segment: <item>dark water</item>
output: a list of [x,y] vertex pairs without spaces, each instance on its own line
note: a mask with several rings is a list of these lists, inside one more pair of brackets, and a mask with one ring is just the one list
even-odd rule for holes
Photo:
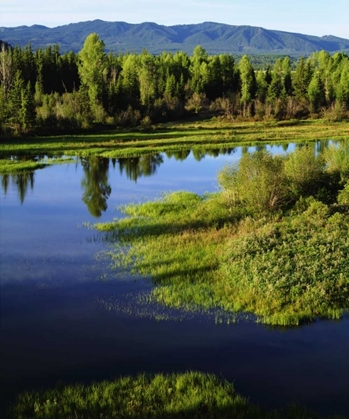
[[171,372],[191,369],[215,373],[234,383],[236,390],[267,407],[277,407],[293,402],[315,409],[322,415],[349,415],[349,321],[347,317],[339,322],[323,321],[288,330],[271,329],[247,320],[228,325],[215,322],[217,314],[187,314],[158,307],[149,307],[140,298],[152,287],[150,280],[129,276],[125,273],[111,271],[99,252],[106,248],[98,233],[82,226],[84,222],[106,221],[120,215],[114,206],[127,202],[153,198],[164,192],[184,189],[201,193],[217,189],[215,178],[218,170],[227,162],[238,161],[241,151],[235,150],[229,154],[210,156],[188,153],[171,157],[160,155],[133,160],[114,161],[93,159],[49,167],[26,176],[2,177],[0,218],[1,298],[1,319],[0,380],[2,408],[20,391],[66,383],[110,379],[122,375],[143,372]]

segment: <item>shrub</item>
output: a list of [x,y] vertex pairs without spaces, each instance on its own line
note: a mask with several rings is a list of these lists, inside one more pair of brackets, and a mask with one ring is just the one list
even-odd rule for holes
[[285,173],[290,183],[289,185],[291,193],[295,196],[296,200],[300,196],[305,196],[314,195],[315,191],[317,191],[321,185],[324,172],[324,163],[322,157],[314,154],[314,150],[309,147],[303,147],[295,150],[293,153],[289,154],[285,161]]
[[246,206],[252,212],[262,213],[275,210],[285,205],[289,200],[288,185],[283,166],[283,158],[280,156],[273,156],[269,153],[264,151],[260,151],[252,154],[247,153],[242,156],[239,165],[229,165],[224,167],[218,174],[218,181],[224,191],[229,191],[231,199],[237,203],[239,202]]

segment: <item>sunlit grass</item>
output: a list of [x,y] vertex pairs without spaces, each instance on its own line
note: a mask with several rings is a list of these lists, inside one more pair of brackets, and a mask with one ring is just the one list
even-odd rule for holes
[[18,161],[7,159],[0,159],[0,174],[11,174],[24,172],[33,171],[37,169],[41,169],[47,166],[47,164],[39,162],[30,161],[24,160],[26,161]]
[[[320,318],[339,319],[349,307],[349,215],[346,203],[346,190],[338,173],[335,177],[331,169],[323,163],[324,172],[311,172],[304,170],[295,177],[293,171],[289,176],[284,172],[283,160],[287,165],[291,159],[274,157],[265,153],[256,153],[251,160],[247,154],[240,169],[232,169],[231,176],[227,178],[227,170],[223,171],[222,182],[227,187],[220,192],[201,196],[188,192],[179,192],[167,194],[157,201],[127,205],[120,208],[126,217],[116,221],[94,225],[97,229],[106,232],[106,237],[116,247],[109,255],[116,266],[150,277],[155,285],[151,298],[170,307],[192,310],[218,308],[233,313],[241,311],[256,314],[261,322],[277,325],[295,325]],[[321,164],[322,158],[301,149],[292,154],[294,172],[300,165]],[[265,178],[271,176],[279,183],[277,193],[283,197],[278,206],[269,206],[267,201],[258,200],[264,205],[256,206],[256,200],[276,193],[273,184]],[[252,181],[246,184],[245,164],[254,165]],[[296,201],[295,192],[326,198],[326,204],[312,197],[305,199],[300,195]],[[331,152],[340,154],[349,147],[344,144]],[[342,165],[344,177],[347,165]],[[335,201],[338,190],[339,206]],[[242,171],[237,177],[235,170]],[[273,161],[279,163],[274,168]],[[310,161],[304,163],[306,156]]]
[[42,169],[50,165],[55,164],[68,163],[74,160],[67,158],[65,159],[41,159],[37,161],[33,160],[23,159],[18,160],[12,159],[0,159],[0,175],[13,174],[18,174],[37,170],[38,169]]
[[261,142],[266,143],[274,142],[281,143],[326,140],[330,139],[335,140],[349,138],[349,124],[345,122],[330,122],[319,120],[281,122],[227,122],[215,119],[205,121],[161,124],[148,131],[134,130],[117,130],[99,134],[41,137],[29,139],[4,140],[0,145],[0,151],[2,156],[17,154],[56,154],[60,156],[97,156],[115,158],[127,157],[164,151],[176,151],[195,148],[216,149],[241,145],[254,145]]
[[22,394],[18,399],[11,413],[15,418],[317,418],[315,413],[293,406],[280,410],[265,410],[253,404],[246,398],[236,393],[232,384],[213,375],[196,372],[186,372],[188,373],[147,375],[143,374],[133,377],[123,377],[113,381],[107,381],[90,385],[78,384],[40,392]]

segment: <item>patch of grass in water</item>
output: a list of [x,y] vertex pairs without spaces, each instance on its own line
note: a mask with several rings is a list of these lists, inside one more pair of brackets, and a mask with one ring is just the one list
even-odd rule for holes
[[265,410],[252,403],[246,398],[236,393],[232,384],[219,378],[214,375],[197,372],[185,372],[187,373],[149,375],[141,374],[135,377],[122,377],[113,381],[106,381],[89,385],[78,384],[39,392],[21,394],[11,412],[15,418],[317,418],[317,414],[295,406],[291,406],[281,410]]
[[17,160],[13,159],[0,159],[0,174],[2,175],[13,174],[17,174],[34,171],[38,169],[42,169],[50,165],[55,164],[62,164],[71,163],[75,161],[71,158],[50,158],[46,159],[41,159],[37,161],[28,159]]
[[46,167],[48,165],[47,163],[31,161],[19,161],[7,159],[1,159],[0,162],[0,174],[6,175],[7,174],[13,174],[27,172],[32,171]]
[[[259,321],[273,325],[296,325],[321,318],[339,319],[349,307],[349,215],[343,207],[342,213],[337,211],[338,207],[325,204],[313,198],[299,201],[293,208],[278,212],[270,203],[275,204],[277,200],[269,201],[269,190],[272,184],[262,177],[262,183],[258,178],[257,189],[248,183],[245,191],[224,190],[219,193],[202,196],[183,191],[164,195],[162,199],[152,202],[123,206],[122,211],[129,217],[105,224],[95,224],[96,229],[104,231],[110,240],[116,242],[116,250],[110,254],[116,267],[132,267],[133,271],[152,278],[155,286],[151,297],[157,301],[171,307],[190,310],[220,308],[232,312],[251,312],[259,317]],[[285,178],[280,158],[264,157],[267,161],[274,160],[280,173],[273,177],[285,191],[276,190],[282,199],[279,205],[289,205],[284,192],[294,198],[295,181],[305,190],[305,186],[311,185],[312,192],[318,180],[314,179],[303,185],[297,177]],[[251,217],[251,210],[256,205],[252,193],[260,200],[260,210],[263,215]],[[253,163],[270,172],[269,166],[255,155]],[[319,191],[328,198],[324,193],[323,174],[319,173]],[[235,193],[246,199],[247,204],[234,202]],[[298,151],[296,157],[303,166],[304,151]],[[234,171],[231,179],[226,178],[227,184],[236,182]],[[315,159],[309,153],[309,164]],[[329,188],[334,189],[331,177]],[[268,200],[264,201],[264,192]]]

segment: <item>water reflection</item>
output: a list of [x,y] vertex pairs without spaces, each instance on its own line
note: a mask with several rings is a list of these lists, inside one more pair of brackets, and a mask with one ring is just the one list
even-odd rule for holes
[[23,203],[29,187],[32,191],[34,187],[34,178],[35,174],[33,170],[28,172],[17,174],[11,174],[13,175],[6,174],[1,176],[1,184],[5,195],[6,195],[10,184],[16,186],[21,205]]
[[[107,208],[107,202],[111,192],[111,188],[109,182],[109,174],[110,162],[114,169],[118,168],[121,175],[126,175],[127,179],[136,182],[139,178],[151,176],[155,174],[160,165],[164,163],[166,158],[173,158],[179,161],[185,161],[191,154],[197,162],[208,156],[213,157],[228,155],[235,153],[242,155],[255,150],[268,150],[272,153],[288,152],[292,148],[290,143],[285,143],[275,144],[260,144],[254,147],[247,145],[227,148],[223,147],[212,149],[200,148],[169,151],[162,153],[148,154],[135,157],[114,159],[95,157],[89,157],[80,159],[80,163],[83,169],[83,178],[81,181],[83,192],[82,200],[86,205],[91,215],[95,217],[100,217]],[[10,183],[17,189],[20,202],[23,203],[29,188],[34,189],[34,171],[30,171],[19,174],[13,175],[0,175],[2,190],[6,196]],[[323,140],[312,143],[315,153],[321,153],[331,144],[332,140]],[[297,148],[305,146],[308,143],[298,143],[294,146]],[[24,156],[11,157],[16,160],[24,160]],[[39,156],[36,156],[33,161],[38,161]],[[42,159],[48,156],[40,156]]]
[[81,185],[84,190],[82,198],[83,201],[86,205],[91,215],[95,217],[100,217],[107,208],[107,200],[111,193],[111,188],[108,182],[109,160],[108,158],[89,157],[81,159],[81,164],[84,171],[84,176],[81,182]]
[[[157,169],[164,161],[162,154],[157,153],[155,154],[149,154],[136,157],[128,158],[121,158],[117,159],[119,167],[120,175],[125,171],[127,178],[137,183],[138,178],[155,174]],[[188,154],[191,152],[189,150]]]

